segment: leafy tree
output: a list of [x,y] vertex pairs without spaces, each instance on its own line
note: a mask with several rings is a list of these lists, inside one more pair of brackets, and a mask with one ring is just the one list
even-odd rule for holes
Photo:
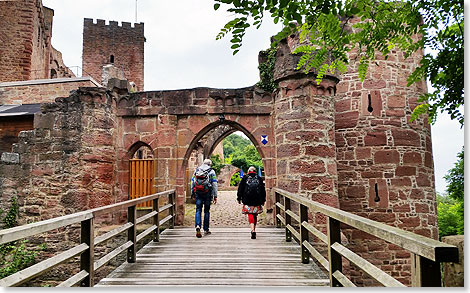
[[[239,135],[235,134],[231,134],[223,140],[224,155],[226,159],[225,163],[241,168],[246,172],[250,166],[255,166],[256,168],[260,167],[263,171],[264,169],[261,158],[255,146],[251,142],[251,141]],[[231,186],[239,185],[238,184],[240,180],[239,175],[239,171],[232,176],[231,182]]]
[[448,173],[444,177],[447,183],[447,191],[450,197],[456,200],[464,202],[464,148],[461,149],[463,150],[457,154],[458,160],[455,164],[454,168],[448,171]]
[[251,141],[239,135],[235,134],[228,135],[223,141],[224,157],[227,157],[231,155],[238,151],[243,151],[245,147],[251,144],[252,144]]
[[443,196],[438,194],[437,197],[438,221],[439,225],[439,237],[451,235],[460,235],[464,234],[464,218],[461,212],[463,209],[463,202],[460,202],[454,199],[449,196]]
[[240,172],[237,172],[231,177],[230,186],[238,186],[238,185],[241,180],[240,176]]
[[[408,86],[427,77],[436,90],[420,97],[421,104],[413,111],[412,119],[427,111],[431,124],[436,120],[438,110],[447,112],[464,126],[464,115],[458,111],[464,103],[464,4],[463,0],[390,1],[386,0],[221,0],[215,0],[214,9],[218,9],[222,3],[229,5],[228,12],[233,13],[234,18],[225,25],[217,36],[218,40],[230,33],[233,53],[239,52],[246,31],[250,26],[261,27],[265,13],[270,13],[275,24],[281,22],[284,27],[274,38],[273,47],[278,42],[295,31],[300,31],[301,40],[309,39],[309,43],[298,47],[294,52],[302,55],[297,67],[307,72],[314,67],[318,73],[318,83],[328,71],[333,73],[337,70],[345,72],[348,61],[348,52],[357,51],[359,79],[364,80],[369,66],[374,63],[379,53],[386,59],[392,51],[397,49],[403,51],[406,57],[425,48],[431,49],[432,53],[426,53],[415,70],[408,78]],[[360,18],[361,22],[352,23],[353,18]]]
[[212,163],[211,169],[212,167],[218,176],[220,173],[221,168],[224,166],[224,162],[222,162],[222,160],[218,154],[216,155],[212,155],[210,159],[211,159]]

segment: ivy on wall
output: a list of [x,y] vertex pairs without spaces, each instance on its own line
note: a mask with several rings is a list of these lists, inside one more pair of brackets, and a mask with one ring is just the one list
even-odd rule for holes
[[260,53],[264,55],[268,58],[265,62],[260,63],[258,67],[260,72],[260,80],[257,84],[257,86],[263,89],[268,92],[273,92],[277,88],[277,84],[274,81],[273,75],[276,56],[277,48],[270,48]]

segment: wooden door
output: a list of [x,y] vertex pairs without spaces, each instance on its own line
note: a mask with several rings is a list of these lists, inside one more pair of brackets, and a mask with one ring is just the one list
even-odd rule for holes
[[[155,193],[154,179],[156,172],[156,160],[152,159],[130,159],[130,170],[129,195],[129,199],[133,199],[138,198]],[[152,207],[152,200],[144,203],[137,205],[137,207]]]

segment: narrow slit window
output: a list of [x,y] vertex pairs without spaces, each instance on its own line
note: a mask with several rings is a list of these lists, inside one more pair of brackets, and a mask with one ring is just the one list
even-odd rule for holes
[[371,99],[371,96],[369,92],[368,97],[368,107],[367,109],[369,113],[370,111],[370,114],[373,110]]
[[378,185],[379,184],[375,183],[375,196],[374,200],[375,202],[379,202],[380,200],[380,198],[378,194]]
[[114,55],[110,55],[110,63],[113,64],[114,64]]

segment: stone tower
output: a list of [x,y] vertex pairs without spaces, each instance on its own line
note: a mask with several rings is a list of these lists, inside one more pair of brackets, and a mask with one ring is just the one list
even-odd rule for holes
[[82,61],[83,75],[89,75],[97,81],[102,81],[102,70],[103,66],[111,64],[118,68],[124,73],[124,77],[131,82],[134,82],[138,91],[143,91],[144,87],[144,44],[145,40],[143,23],[135,23],[133,28],[129,22],[123,22],[120,27],[116,21],[110,21],[108,26],[105,24],[105,20],[98,19],[96,25],[92,19],[84,18],[83,43],[83,52]]

